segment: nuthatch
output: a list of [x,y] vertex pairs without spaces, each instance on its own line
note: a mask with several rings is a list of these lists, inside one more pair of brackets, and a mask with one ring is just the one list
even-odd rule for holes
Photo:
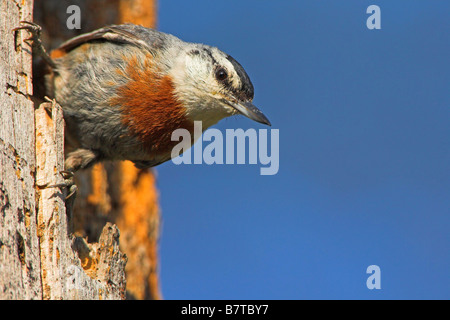
[[[171,149],[177,142],[171,140],[172,131],[181,128],[188,129],[192,133],[195,121],[201,121],[204,130],[224,118],[236,114],[241,114],[260,123],[270,125],[269,120],[252,104],[254,88],[245,70],[234,58],[216,48],[206,45],[185,42],[172,35],[131,24],[109,26],[76,37],[64,43],[45,58],[53,71],[46,81],[47,95],[52,96],[62,106],[69,138],[76,143],[76,150],[68,154],[66,161],[66,170],[73,171],[87,167],[101,160],[132,160],[138,168],[152,167],[171,159]],[[30,23],[15,29],[26,29],[32,33],[35,47],[40,46],[40,52],[46,54],[38,38],[39,26]]]

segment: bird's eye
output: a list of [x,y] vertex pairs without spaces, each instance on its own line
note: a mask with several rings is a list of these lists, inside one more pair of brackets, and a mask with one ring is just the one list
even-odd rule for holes
[[216,72],[215,74],[217,79],[220,81],[222,81],[226,79],[227,79],[228,75],[225,69],[221,68],[219,68]]

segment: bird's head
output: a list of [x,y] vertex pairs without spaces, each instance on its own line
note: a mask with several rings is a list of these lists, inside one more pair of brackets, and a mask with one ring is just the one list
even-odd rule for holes
[[176,94],[186,108],[186,114],[192,120],[203,121],[204,128],[211,126],[226,117],[236,114],[241,114],[255,121],[265,124],[270,125],[269,119],[256,107],[252,103],[254,95],[254,89],[249,77],[242,66],[232,57],[216,48],[201,44],[188,43],[184,42],[182,47],[178,52],[177,58],[170,71],[175,87]]

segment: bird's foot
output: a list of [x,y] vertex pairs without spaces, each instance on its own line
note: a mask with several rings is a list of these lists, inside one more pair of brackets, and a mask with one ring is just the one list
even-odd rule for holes
[[13,32],[17,32],[21,30],[26,30],[32,35],[28,38],[24,39],[24,42],[28,43],[36,51],[35,53],[42,57],[49,66],[56,69],[56,65],[45,49],[41,41],[41,34],[42,28],[38,25],[32,22],[26,21],[19,21],[22,25],[18,27],[12,29]]
[[60,171],[60,173],[63,177],[65,182],[61,183],[47,186],[44,187],[47,188],[58,188],[67,189],[67,194],[65,198],[66,201],[72,197],[76,198],[75,197],[78,189],[74,182],[74,172],[65,170]]

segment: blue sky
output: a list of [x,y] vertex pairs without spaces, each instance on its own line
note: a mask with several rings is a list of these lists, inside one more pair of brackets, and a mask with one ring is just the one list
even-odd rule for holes
[[[168,1],[160,0],[158,29],[189,41],[214,45],[236,58],[248,72],[255,87],[255,102],[280,132],[280,171],[274,176],[259,176],[259,165],[175,165],[169,162],[157,167],[163,223],[160,244],[162,294],[165,299],[450,299],[450,235],[450,65],[450,1],[391,0],[305,1]],[[221,130],[241,128],[267,128],[241,116],[224,119],[214,127]],[[374,3],[381,8],[381,30],[368,30],[366,8]],[[381,290],[368,290],[366,268],[373,263],[381,268]]]

